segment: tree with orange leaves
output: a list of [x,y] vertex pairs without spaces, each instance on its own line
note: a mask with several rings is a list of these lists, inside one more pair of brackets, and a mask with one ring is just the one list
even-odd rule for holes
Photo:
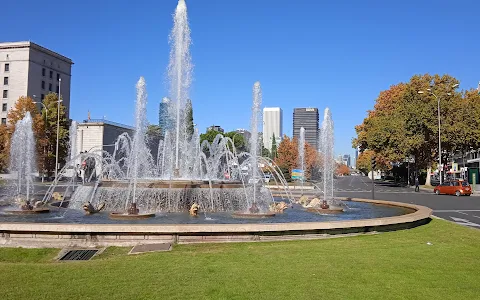
[[337,166],[336,171],[337,175],[349,175],[350,173],[350,169],[346,165],[342,163],[343,164],[337,164]]
[[16,123],[24,118],[27,112],[30,112],[33,122],[33,130],[36,141],[37,158],[37,162],[38,170],[41,170],[42,163],[44,158],[43,149],[46,143],[44,126],[44,122],[42,116],[38,111],[36,106],[30,97],[25,97],[21,96],[17,101],[14,106],[9,112],[7,116],[8,124],[5,129],[6,139],[5,137],[6,143],[2,152],[4,152],[3,154],[7,158],[3,158],[8,162],[9,161],[10,147],[10,140],[15,130]]
[[[283,139],[279,145],[277,152],[277,157],[274,162],[284,171],[284,175],[289,175],[285,178],[290,178],[292,170],[299,168],[298,163],[299,159],[298,148],[298,142],[297,138],[290,139],[288,136],[284,135]],[[318,154],[315,148],[314,148],[307,143],[305,143],[305,168],[306,166],[305,174],[306,178],[310,178],[313,170],[319,166],[319,161]]]

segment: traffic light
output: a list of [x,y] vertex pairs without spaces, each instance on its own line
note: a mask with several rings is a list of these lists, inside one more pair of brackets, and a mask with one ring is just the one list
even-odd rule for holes
[[376,168],[376,158],[374,157],[371,158],[371,164],[372,170],[373,172]]

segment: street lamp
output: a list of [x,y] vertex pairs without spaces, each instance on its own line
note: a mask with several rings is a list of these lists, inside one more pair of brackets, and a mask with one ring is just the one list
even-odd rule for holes
[[[439,159],[438,157],[439,163],[439,181],[441,185],[442,183],[442,173],[441,166],[442,168],[441,149],[441,125],[440,104],[440,99],[434,92],[433,94],[432,88],[427,88],[428,93],[432,95],[436,98],[437,102],[438,123],[438,135],[439,133],[438,141]],[[454,84],[453,86],[452,84],[452,89],[458,88],[459,84]],[[418,91],[418,94],[424,94],[424,91]],[[447,93],[447,95],[451,96],[451,93]]]

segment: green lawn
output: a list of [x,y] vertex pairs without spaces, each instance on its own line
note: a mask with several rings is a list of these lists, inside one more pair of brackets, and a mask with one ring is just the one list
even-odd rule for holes
[[471,229],[441,220],[433,220],[430,224],[413,229],[375,235],[319,240],[283,242],[191,245],[176,245],[171,252],[127,256],[128,248],[110,248],[97,258],[87,262],[52,262],[58,251],[53,249],[32,250],[18,249],[0,249],[0,299],[235,299],[475,299],[480,299],[480,230]]

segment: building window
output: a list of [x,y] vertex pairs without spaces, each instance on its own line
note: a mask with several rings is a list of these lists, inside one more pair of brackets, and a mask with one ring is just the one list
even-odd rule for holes
[[4,71],[7,72],[9,71],[9,63],[6,63],[4,67]]
[[44,77],[46,74],[46,69],[44,68],[42,68],[42,76]]
[[52,79],[53,77],[53,71],[49,71],[49,78]]
[[4,77],[4,85],[8,85],[9,83],[9,78],[8,77]]
[[57,85],[56,88],[56,93],[59,94],[59,85]]
[[52,89],[52,83],[49,83],[49,90],[51,93]]
[[2,118],[1,120],[1,124],[6,125],[6,118]]
[[57,80],[58,82],[60,78],[60,74],[58,73],[57,73]]
[[7,105],[8,104],[4,103],[2,105],[2,111],[5,112],[7,111]]
[[3,98],[8,98],[8,90],[3,90]]
[[42,81],[41,86],[42,90],[46,89],[45,88],[45,81]]
[[43,94],[41,94],[41,101],[43,101],[45,97],[45,95]]

